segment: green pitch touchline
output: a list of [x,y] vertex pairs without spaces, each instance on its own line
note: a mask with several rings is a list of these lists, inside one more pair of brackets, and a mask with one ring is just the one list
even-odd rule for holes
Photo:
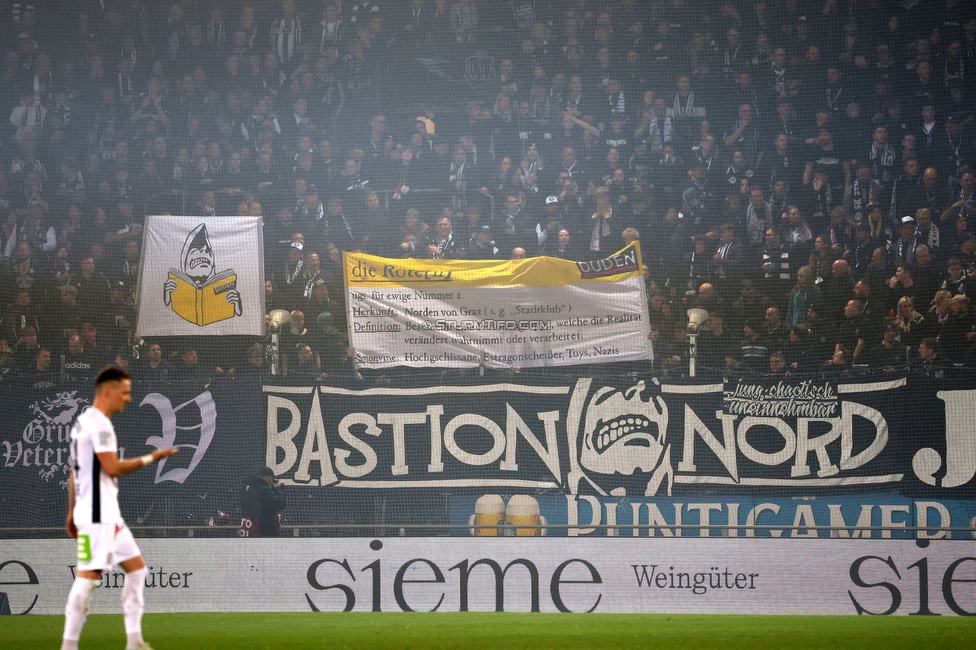
[[[719,648],[723,650],[804,649],[838,648],[892,650],[901,648],[954,649],[976,647],[976,618],[941,617],[771,616],[472,613],[347,613],[262,613],[147,614],[144,621],[145,638],[157,650],[279,650],[445,648],[508,650],[547,648],[572,649]],[[23,650],[58,648],[63,624],[62,616],[0,617],[0,648]],[[124,645],[120,615],[92,615],[88,620],[82,645],[85,650],[116,650]]]

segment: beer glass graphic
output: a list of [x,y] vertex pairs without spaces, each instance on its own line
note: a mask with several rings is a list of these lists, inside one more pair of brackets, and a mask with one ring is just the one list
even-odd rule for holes
[[547,522],[541,514],[538,502],[534,497],[527,495],[513,495],[508,502],[505,515],[506,525],[505,534],[519,536],[543,536],[547,533],[545,528],[529,528],[525,526],[546,526]]
[[478,498],[475,505],[475,513],[469,517],[469,526],[493,526],[489,528],[469,528],[471,536],[498,536],[498,529],[494,528],[505,520],[506,512],[505,503],[500,495],[494,494],[487,494]]

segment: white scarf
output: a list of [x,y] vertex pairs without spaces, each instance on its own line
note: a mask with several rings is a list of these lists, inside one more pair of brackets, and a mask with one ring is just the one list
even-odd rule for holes
[[609,221],[612,216],[612,205],[610,208],[610,218],[603,218],[602,214],[598,218],[591,233],[590,250],[594,252],[599,252],[601,249],[601,238],[611,234]]
[[695,115],[694,110],[694,91],[689,91],[683,109],[680,103],[680,94],[676,93],[673,104],[673,114],[678,117],[690,117]]

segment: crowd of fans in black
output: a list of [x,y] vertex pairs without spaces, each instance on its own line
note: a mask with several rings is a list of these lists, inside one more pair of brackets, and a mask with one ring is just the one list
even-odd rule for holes
[[[52,375],[85,379],[107,361],[128,365],[136,378],[170,381],[265,371],[265,340],[234,341],[233,350],[138,338],[133,310],[144,214],[259,215],[265,217],[266,308],[292,312],[284,332],[282,370],[303,377],[356,373],[346,336],[340,252],[354,249],[392,257],[495,259],[545,255],[577,260],[602,258],[636,239],[642,243],[655,369],[687,367],[687,308],[700,307],[710,313],[696,346],[700,366],[758,373],[844,372],[857,365],[932,373],[947,365],[972,366],[976,328],[970,301],[976,294],[976,142],[976,6],[961,0],[471,0],[301,1],[7,0],[0,2],[0,114],[9,117],[0,129],[0,378],[47,385]],[[454,75],[451,97],[424,97],[423,85]]]

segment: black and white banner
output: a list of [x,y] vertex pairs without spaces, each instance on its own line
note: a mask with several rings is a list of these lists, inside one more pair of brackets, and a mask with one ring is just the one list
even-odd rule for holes
[[561,385],[487,384],[353,390],[330,387],[264,387],[267,403],[266,460],[289,484],[349,488],[486,488],[558,489],[564,493],[644,497],[704,493],[799,495],[875,491],[892,491],[960,497],[973,495],[976,482],[976,416],[970,407],[976,391],[902,379],[875,383],[778,383],[774,385],[668,384],[652,380],[614,383],[584,377]]
[[[776,525],[861,522],[865,507],[872,526],[898,520],[906,525],[934,525],[936,510],[944,521],[965,527],[974,516],[958,505],[976,498],[976,391],[962,383],[900,379],[874,383],[683,384],[580,378],[562,383],[527,382],[438,385],[413,388],[262,385],[242,378],[202,384],[135,384],[132,403],[114,420],[123,456],[133,457],[174,444],[182,450],[177,456],[121,479],[123,513],[132,525],[200,525],[215,518],[232,525],[245,477],[263,465],[270,465],[286,485],[290,504],[284,514],[286,525],[337,524],[460,524],[475,512],[474,501],[482,495],[533,495],[551,523],[637,524],[690,525],[710,516],[715,523],[747,525],[750,515]],[[73,419],[91,400],[90,384],[65,385],[39,392],[6,384],[0,390],[0,519],[6,527],[59,526],[63,523],[68,469],[67,433]],[[847,496],[859,501],[812,501],[809,520],[795,500]],[[691,503],[717,503],[718,511],[692,514]],[[943,509],[926,510],[929,501],[942,503]],[[910,518],[889,513],[909,510]]]
[[[122,516],[132,525],[150,522],[200,524],[220,511],[234,510],[239,504],[239,490],[248,473],[261,466],[263,459],[261,444],[242,444],[254,415],[241,408],[243,396],[260,394],[260,382],[241,379],[204,386],[193,383],[156,384],[135,382],[127,410],[113,418],[121,458],[131,458],[176,445],[180,453],[120,479]],[[93,387],[89,382],[40,391],[6,386],[0,391],[5,413],[0,421],[0,519],[4,527],[62,526],[66,512],[69,468],[69,431],[74,418],[91,403]]]
[[263,335],[265,330],[264,297],[263,228],[261,217],[217,217],[151,216],[146,218],[139,293],[138,331],[141,336],[224,335]]

